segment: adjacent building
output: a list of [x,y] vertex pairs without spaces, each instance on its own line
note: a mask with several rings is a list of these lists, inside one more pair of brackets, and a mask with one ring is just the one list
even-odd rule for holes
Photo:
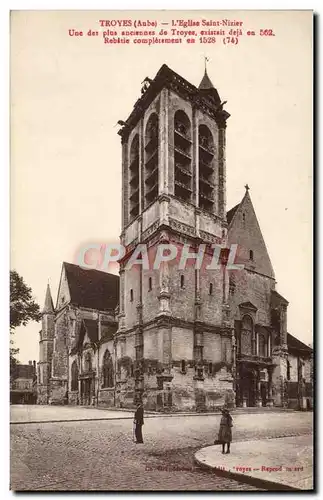
[[18,363],[15,368],[15,375],[13,379],[10,383],[10,400],[11,404],[35,404],[37,400],[38,388],[37,384],[36,365],[36,361],[29,361],[29,364],[22,364]]

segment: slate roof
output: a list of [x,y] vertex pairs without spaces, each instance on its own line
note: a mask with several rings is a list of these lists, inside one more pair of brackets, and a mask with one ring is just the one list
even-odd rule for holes
[[240,205],[240,203],[239,203],[227,212],[227,221],[228,225],[230,224],[236,212]]
[[93,269],[84,269],[79,266],[69,263],[63,262],[69,287],[71,303],[78,306],[100,310],[114,310],[119,302],[119,276]]
[[290,350],[300,351],[308,353],[312,353],[313,349],[305,344],[301,341],[295,337],[288,333],[287,336],[287,341],[288,349]]

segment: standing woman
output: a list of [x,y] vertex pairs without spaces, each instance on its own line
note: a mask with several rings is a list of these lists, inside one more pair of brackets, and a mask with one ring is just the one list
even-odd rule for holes
[[135,432],[136,439],[136,443],[143,443],[142,429],[142,425],[144,425],[144,420],[143,416],[144,414],[143,405],[144,404],[140,403],[137,405],[137,409],[134,416]]
[[231,416],[228,409],[224,408],[220,411],[222,411],[222,415],[220,423],[220,427],[219,431],[218,440],[222,445],[222,452],[224,455],[225,451],[225,444],[227,444],[227,449],[226,453],[229,454],[230,452],[230,444],[232,440],[232,429],[231,429],[233,425]]

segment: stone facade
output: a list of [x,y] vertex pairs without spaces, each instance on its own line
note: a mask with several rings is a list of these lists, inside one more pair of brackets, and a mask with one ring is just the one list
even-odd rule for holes
[[[127,252],[120,263],[120,279],[99,271],[84,270],[70,264],[63,264],[61,279],[55,312],[50,299],[46,296],[40,344],[39,402],[132,407],[143,399],[146,409],[162,411],[207,411],[223,406],[288,406],[287,368],[288,364],[287,325],[287,301],[277,293],[274,273],[251,200],[248,185],[242,202],[226,213],[226,122],[230,115],[224,110],[217,92],[206,73],[198,89],[164,65],[150,84],[146,85],[132,112],[119,132],[122,144],[122,229],[120,239]],[[197,267],[192,256],[183,269],[180,258],[184,250],[195,254],[202,244],[205,250],[203,264]],[[156,256],[171,249],[177,247],[177,256],[154,267]],[[136,259],[142,259],[143,247],[148,249],[149,268],[130,264]],[[216,268],[208,269],[208,265],[213,262],[214,246],[218,246],[219,254]],[[237,248],[234,258],[227,250]]]

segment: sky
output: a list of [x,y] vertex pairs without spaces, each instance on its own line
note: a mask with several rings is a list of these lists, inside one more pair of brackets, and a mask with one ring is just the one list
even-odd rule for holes
[[[16,11],[11,14],[11,268],[15,268],[32,289],[37,302],[43,307],[46,287],[49,280],[55,304],[62,262],[75,262],[75,254],[82,244],[94,242],[118,242],[121,224],[121,147],[117,121],[126,119],[140,95],[141,83],[146,76],[153,78],[162,64],[166,64],[194,85],[198,85],[204,73],[204,56],[209,57],[208,73],[230,115],[227,125],[227,210],[243,199],[245,183],[249,184],[251,197],[275,272],[278,292],[288,299],[288,331],[307,344],[312,342],[312,60],[311,13],[304,11],[223,12],[215,11],[177,13],[168,11],[127,13],[127,19],[221,19],[225,17],[242,21],[245,30],[274,29],[275,37],[241,37],[237,45],[210,44],[145,46],[104,44],[101,37],[71,37],[68,30],[100,30],[98,19],[125,19],[125,12],[73,11]],[[16,330],[14,343],[20,348],[19,361],[38,360],[38,334],[41,324],[31,323]]]

